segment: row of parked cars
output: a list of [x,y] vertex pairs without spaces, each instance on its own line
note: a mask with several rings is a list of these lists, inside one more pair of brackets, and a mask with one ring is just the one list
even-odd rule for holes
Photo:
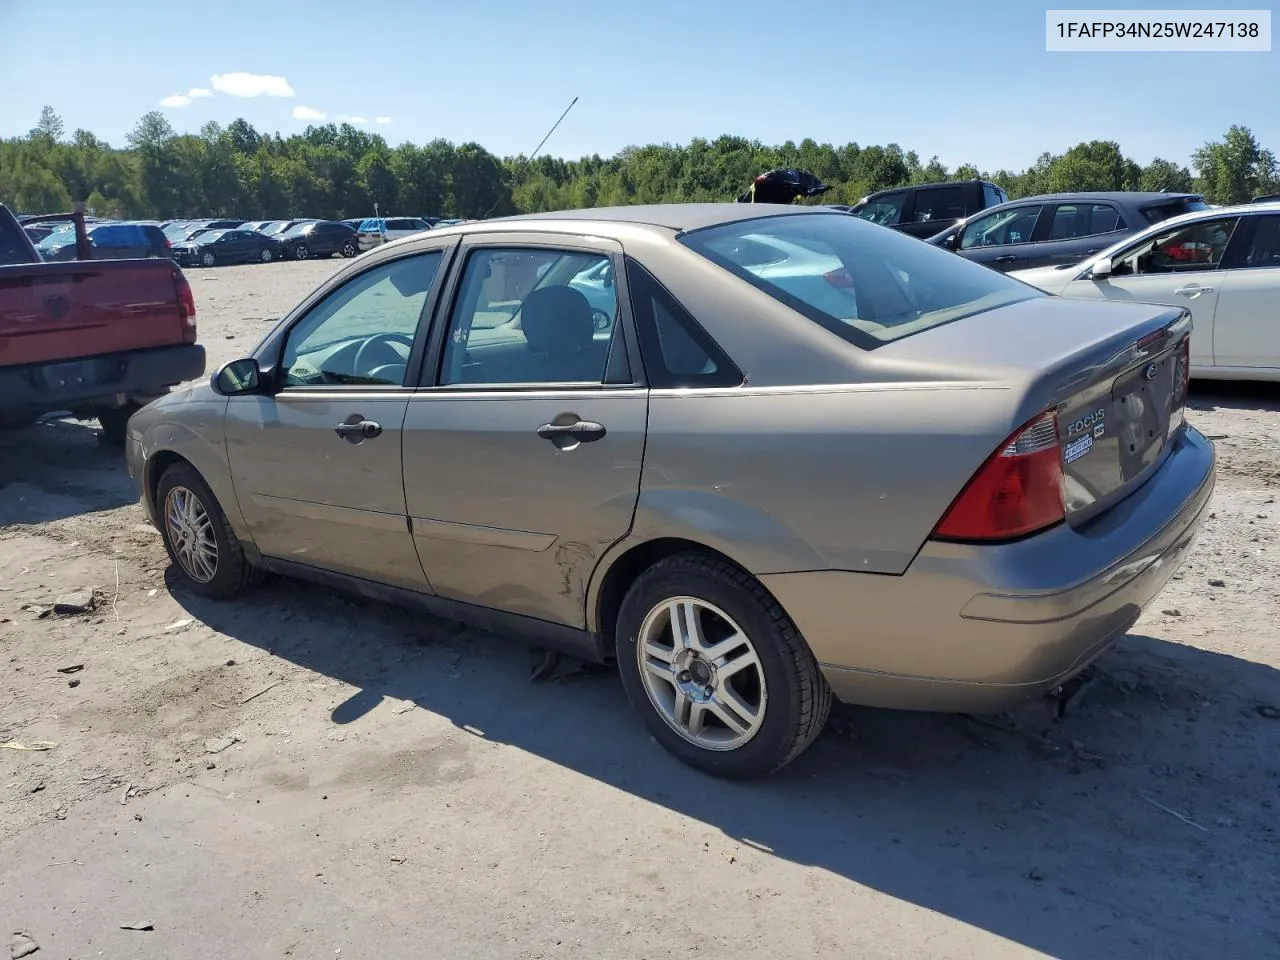
[[[246,221],[239,219],[218,219],[159,221],[116,221],[85,216],[85,223],[93,259],[171,258],[185,266],[207,266],[335,256],[353,257],[384,242],[461,221],[435,217],[356,218],[342,221],[302,218],[290,220]],[[65,221],[33,222],[23,227],[43,261],[55,262],[75,260],[77,255],[74,228]]]
[[1196,193],[1150,192],[1065,193],[1008,200],[998,186],[981,180],[884,190],[845,210],[856,216],[913,235],[1051,293],[1072,298],[1139,301],[1185,307],[1193,314],[1196,331],[1191,340],[1191,373],[1202,378],[1280,380],[1280,338],[1275,321],[1280,295],[1280,196],[1268,195],[1234,207],[1214,207]]

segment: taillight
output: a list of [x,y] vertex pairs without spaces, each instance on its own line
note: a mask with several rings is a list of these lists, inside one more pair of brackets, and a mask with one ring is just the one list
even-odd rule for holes
[[183,272],[175,266],[174,273],[174,280],[179,308],[179,312],[184,324],[183,334],[184,342],[195,343],[197,326],[196,317],[196,308],[193,292],[188,280]]
[[1048,411],[1031,420],[1008,438],[974,475],[949,508],[933,532],[934,538],[961,541],[998,541],[1019,538],[1061,522],[1064,518],[1064,479],[1056,413]]

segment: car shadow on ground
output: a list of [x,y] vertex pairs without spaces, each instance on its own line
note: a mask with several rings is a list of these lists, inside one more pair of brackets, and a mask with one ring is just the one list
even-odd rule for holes
[[137,491],[128,475],[122,449],[101,444],[97,424],[65,419],[47,419],[27,427],[0,429],[0,527],[16,524],[36,524],[125,506],[138,501]]
[[1274,901],[1278,837],[1268,795],[1280,805],[1280,725],[1266,705],[1280,704],[1280,674],[1271,667],[1146,636],[1129,636],[1099,664],[1100,680],[1072,714],[1055,724],[1046,705],[1032,705],[1015,715],[984,718],[842,709],[811,750],[773,779],[748,783],[720,782],[681,765],[656,745],[632,713],[612,668],[596,668],[555,681],[530,682],[535,653],[508,641],[439,620],[289,581],[273,580],[237,602],[213,602],[174,590],[188,612],[227,635],[358,690],[329,716],[336,725],[356,722],[385,699],[410,700],[476,735],[504,743],[704,823],[775,857],[818,868],[1065,960],[1134,956],[1196,956],[1213,943],[1218,954],[1235,958],[1280,956],[1280,916]]
[[1280,383],[1195,380],[1191,385],[1187,403],[1191,409],[1208,412],[1222,409],[1233,410],[1280,410]]

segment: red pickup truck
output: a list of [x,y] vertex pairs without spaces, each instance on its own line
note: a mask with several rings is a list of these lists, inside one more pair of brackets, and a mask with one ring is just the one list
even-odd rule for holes
[[15,217],[0,204],[0,428],[24,426],[43,414],[65,411],[80,419],[98,419],[104,442],[123,446],[129,416],[145,403],[180,383],[205,373],[205,349],[196,342],[196,314],[192,290],[180,267],[164,258],[43,263]]

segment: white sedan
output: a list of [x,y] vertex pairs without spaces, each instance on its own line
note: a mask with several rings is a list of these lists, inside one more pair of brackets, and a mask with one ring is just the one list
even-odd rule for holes
[[1193,313],[1194,329],[1190,347],[1193,377],[1233,380],[1280,381],[1280,203],[1271,202],[1214,208],[1163,221],[1079,263],[1062,267],[1042,267],[1007,274],[1052,294],[1073,298],[1136,301],[1185,306]]

